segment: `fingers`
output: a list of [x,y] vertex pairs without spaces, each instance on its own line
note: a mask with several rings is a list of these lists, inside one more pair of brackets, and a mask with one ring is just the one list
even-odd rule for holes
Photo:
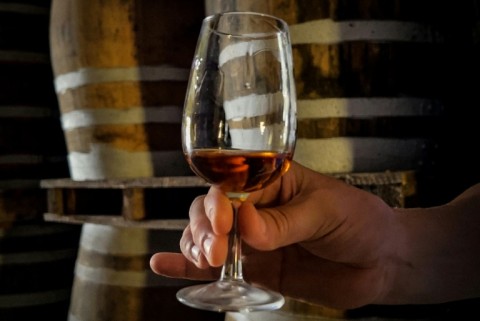
[[190,261],[194,263],[198,268],[202,268],[204,269],[209,267],[208,261],[205,256],[202,252],[201,246],[195,244],[190,225],[188,225],[185,229],[181,238],[180,243],[180,248],[185,258]]
[[230,200],[226,197],[224,193],[218,189],[212,187],[209,191],[204,200],[205,212],[211,223],[213,231],[217,234],[228,234],[232,226],[233,222],[233,217],[232,206]]
[[200,280],[210,280],[217,279],[220,271],[218,268],[202,269],[197,268],[194,263],[190,262],[186,257],[178,253],[163,253],[157,253],[152,256],[150,260],[150,267],[155,273],[163,276],[175,278],[182,278]]
[[[285,190],[280,189],[280,183],[274,184],[265,190],[251,194],[250,202],[246,202],[239,208],[239,226],[242,237],[250,246],[262,250],[271,250],[309,238],[314,233],[309,231],[315,224],[298,217],[298,209],[292,208],[288,205],[282,205],[275,207],[275,200],[281,204],[291,202],[294,195],[294,181],[291,177],[286,184],[283,180],[283,185],[290,187]],[[180,243],[182,252],[186,258],[195,264],[198,268],[217,267],[223,264],[227,256],[228,240],[228,234],[233,224],[233,214],[231,202],[221,190],[211,187],[207,195],[199,197],[193,201],[190,210],[190,224],[185,230]],[[300,212],[300,217],[306,214],[312,211],[306,208]],[[254,207],[253,202],[261,207],[265,206],[269,207],[258,210]]]
[[[219,216],[216,211],[210,210],[210,216],[216,218],[211,222],[207,216],[204,205],[206,197],[202,196],[195,199],[192,204],[190,210],[190,223],[184,231],[180,243],[181,250],[185,257],[192,262],[199,268],[205,269],[210,266],[217,267],[221,266],[225,261],[227,253],[227,246],[228,240],[227,233],[231,226],[231,215],[225,214]],[[228,231],[222,234],[217,232]],[[219,195],[214,193],[214,198]],[[230,227],[227,226],[230,221]],[[225,215],[227,219],[223,218]],[[227,207],[228,210],[232,211]]]
[[[227,252],[227,235],[214,233],[214,226],[217,231],[229,231],[228,223],[231,227],[231,219],[224,219],[221,215],[215,214],[211,214],[212,217],[220,219],[214,221],[213,227],[206,214],[204,204],[205,196],[200,196],[193,201],[189,211],[190,219],[189,224],[184,230],[180,242],[180,247],[182,254],[176,253],[157,253],[152,256],[150,262],[150,266],[153,271],[158,274],[169,277],[193,279],[200,280],[209,280],[218,278],[220,271],[220,266],[224,263]],[[221,195],[215,192],[213,198],[215,199]],[[218,209],[222,209],[221,205]],[[231,210],[227,206],[227,210]]]

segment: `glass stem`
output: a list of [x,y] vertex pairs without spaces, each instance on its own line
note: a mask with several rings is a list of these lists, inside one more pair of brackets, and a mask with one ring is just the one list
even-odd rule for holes
[[231,202],[233,210],[233,223],[232,228],[229,234],[228,247],[228,252],[225,264],[223,266],[220,279],[222,281],[243,281],[242,266],[242,243],[241,238],[238,227],[238,210],[241,204],[242,199],[238,198],[231,198]]

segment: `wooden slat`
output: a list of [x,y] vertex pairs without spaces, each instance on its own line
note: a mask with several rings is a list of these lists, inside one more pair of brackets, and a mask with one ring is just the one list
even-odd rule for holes
[[142,220],[140,221],[128,220],[120,216],[92,215],[60,215],[53,213],[44,213],[44,221],[72,224],[81,224],[88,223],[108,225],[120,227],[127,227],[142,228],[164,230],[183,230],[188,224],[188,219],[174,219]]
[[[149,178],[76,181],[69,179],[50,179],[41,181],[41,188],[47,189],[48,209],[44,216],[44,220],[75,224],[92,223],[158,229],[182,229],[188,220],[188,212],[191,202],[199,195],[207,192],[209,185],[200,178],[195,176],[174,176],[172,177],[153,177]],[[333,176],[350,184],[375,194],[382,198],[391,206],[404,207],[408,198],[416,194],[415,173],[410,171],[402,172],[356,173],[335,174]]]
[[120,189],[140,187],[149,188],[165,188],[188,187],[205,187],[210,186],[205,181],[198,177],[194,176],[169,176],[167,177],[151,177],[145,178],[123,179],[88,180],[82,181],[77,181],[65,178],[59,179],[52,179],[42,180],[40,184],[42,188],[70,188],[115,189]]

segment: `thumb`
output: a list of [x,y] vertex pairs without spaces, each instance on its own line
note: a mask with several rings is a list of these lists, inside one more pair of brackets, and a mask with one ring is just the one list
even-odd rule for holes
[[[245,201],[239,209],[238,222],[241,234],[244,241],[250,246],[259,250],[271,250],[297,243],[307,241],[317,240],[332,232],[345,220],[344,216],[340,215],[336,209],[339,205],[340,200],[334,200],[329,189],[321,189],[313,187],[304,187],[301,192],[277,205],[269,206],[263,206],[258,203],[255,204],[249,200]],[[326,178],[320,177],[322,182],[327,183]],[[334,181],[330,180],[330,186]]]
[[[312,224],[306,224],[310,227],[305,228],[302,219],[299,214],[299,209],[293,209],[291,205],[285,205],[269,208],[256,209],[254,205],[250,202],[246,201],[239,209],[238,222],[239,227],[242,238],[248,245],[256,249],[266,251],[272,250],[307,239],[314,233],[310,231]],[[296,214],[296,218],[292,219],[292,214]]]

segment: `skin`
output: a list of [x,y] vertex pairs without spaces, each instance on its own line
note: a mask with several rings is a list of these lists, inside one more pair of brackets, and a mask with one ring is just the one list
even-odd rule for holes
[[[295,299],[342,309],[356,308],[369,304],[430,304],[477,297],[480,293],[480,184],[472,187],[447,204],[429,208],[391,208],[379,197],[338,180],[310,170],[294,162],[289,171],[281,178],[263,190],[252,193],[239,209],[239,226],[243,241],[243,273],[246,281],[273,289]],[[151,257],[150,266],[154,272],[167,277],[206,280],[217,279],[227,254],[228,233],[232,225],[232,209],[229,201],[221,191],[212,187],[206,195],[195,198],[190,209],[190,220],[180,241],[181,253],[157,253]]]

